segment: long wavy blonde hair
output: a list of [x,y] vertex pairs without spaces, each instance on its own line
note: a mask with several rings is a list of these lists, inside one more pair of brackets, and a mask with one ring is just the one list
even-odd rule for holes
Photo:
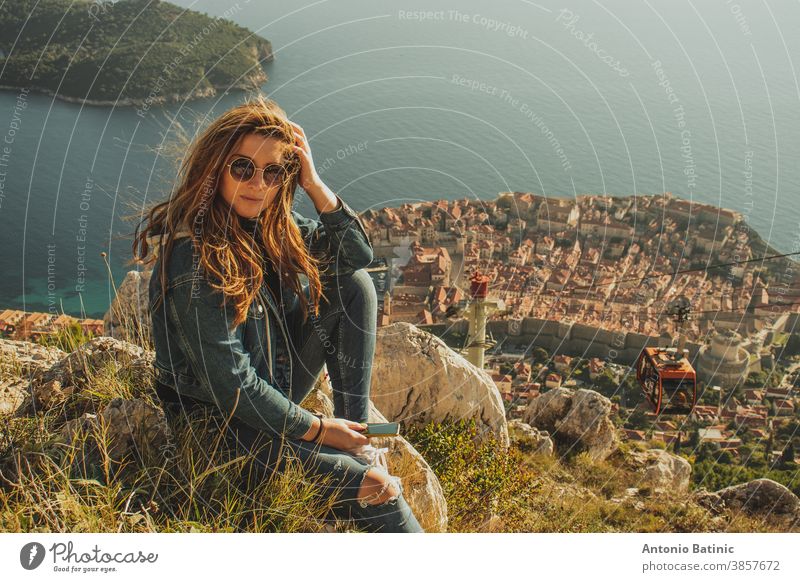
[[[180,164],[174,189],[168,199],[151,207],[135,229],[133,245],[134,262],[150,266],[156,259],[152,242],[157,239],[161,258],[161,300],[166,294],[168,262],[178,231],[190,231],[198,264],[213,287],[223,293],[225,302],[231,301],[235,310],[233,327],[246,321],[248,307],[257,296],[264,279],[263,252],[267,253],[280,277],[285,280],[299,298],[305,320],[309,308],[299,277],[302,272],[309,281],[309,297],[318,316],[320,299],[324,298],[319,273],[320,263],[306,249],[300,230],[290,214],[300,168],[299,158],[290,146],[295,143],[295,132],[284,111],[274,102],[259,94],[244,103],[228,110],[209,125],[192,143]],[[218,191],[225,161],[243,136],[251,133],[275,138],[285,145],[283,157],[288,169],[287,176],[270,208],[256,219],[257,228],[251,233],[241,225],[235,212]]]

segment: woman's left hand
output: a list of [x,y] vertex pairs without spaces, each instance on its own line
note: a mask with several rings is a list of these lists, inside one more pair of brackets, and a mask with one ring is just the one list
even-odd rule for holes
[[289,123],[294,127],[296,136],[296,142],[293,147],[301,162],[301,169],[298,179],[298,183],[301,188],[307,192],[321,183],[321,180],[315,168],[309,144],[302,127],[289,119]]

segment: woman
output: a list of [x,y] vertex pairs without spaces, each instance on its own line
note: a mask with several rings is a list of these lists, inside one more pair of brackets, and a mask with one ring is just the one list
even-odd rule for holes
[[[149,289],[158,393],[169,411],[210,405],[232,419],[227,430],[267,468],[284,468],[283,447],[289,447],[311,474],[332,476],[323,492],[336,497],[336,507],[367,531],[423,532],[402,494],[401,481],[374,462],[376,450],[363,433],[367,419],[377,312],[377,294],[365,268],[373,259],[372,245],[357,214],[318,177],[305,133],[272,101],[259,96],[224,113],[203,131],[186,154],[170,199],[153,207],[135,232],[134,257],[144,264],[155,263]],[[322,418],[300,407],[326,363],[333,389],[335,418]],[[291,209],[297,184],[308,194],[321,220],[308,219]]]

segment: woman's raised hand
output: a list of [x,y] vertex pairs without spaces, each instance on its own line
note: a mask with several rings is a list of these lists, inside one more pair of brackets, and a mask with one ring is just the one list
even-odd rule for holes
[[303,129],[295,122],[287,120],[294,127],[295,139],[293,149],[300,161],[301,168],[298,175],[298,184],[308,195],[318,212],[331,212],[339,207],[336,194],[322,181],[315,168],[309,144]]
[[296,142],[293,147],[300,160],[301,168],[298,179],[298,183],[301,188],[307,192],[316,185],[318,185],[321,181],[314,164],[309,144],[303,129],[295,122],[288,120],[295,130]]

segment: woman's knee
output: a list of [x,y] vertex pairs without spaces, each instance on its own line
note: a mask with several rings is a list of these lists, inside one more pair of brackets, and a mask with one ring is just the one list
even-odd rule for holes
[[398,497],[401,493],[400,489],[394,479],[384,470],[373,467],[367,471],[362,482],[357,495],[358,500],[361,504],[378,505],[386,503]]
[[350,302],[355,301],[362,303],[369,308],[373,307],[377,310],[377,294],[374,283],[367,270],[363,268],[355,271],[352,274],[339,276],[341,293],[347,294],[345,298]]

